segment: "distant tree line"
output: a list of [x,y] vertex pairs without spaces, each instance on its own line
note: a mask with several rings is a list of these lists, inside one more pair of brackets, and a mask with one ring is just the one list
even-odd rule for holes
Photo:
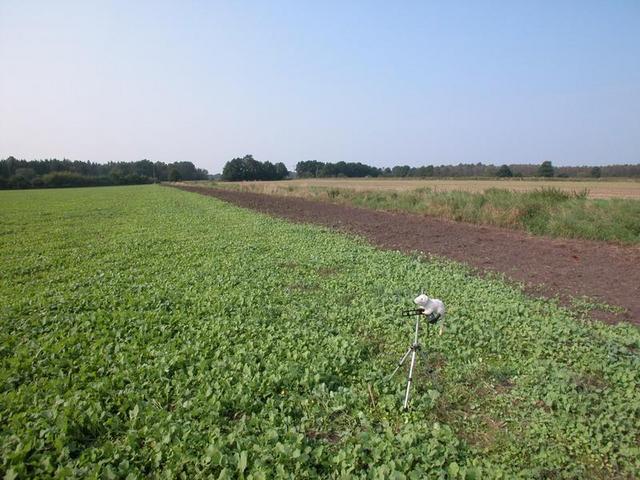
[[[628,165],[611,165],[599,167],[582,166],[572,167],[554,167],[549,160],[538,164],[514,164],[497,166],[484,163],[413,167],[408,165],[399,165],[392,167],[380,168],[357,162],[341,162],[333,163],[308,160],[298,162],[294,172],[299,178],[362,177],[434,177],[438,178],[455,177],[532,177],[589,178],[610,177],[640,177],[640,164]],[[259,162],[251,154],[233,159],[225,164],[221,177],[225,181],[282,180],[290,175],[284,163]]]
[[208,175],[206,170],[196,168],[192,162],[175,162],[171,163],[155,162],[146,159],[134,162],[111,162],[104,164],[89,162],[52,159],[27,161],[9,157],[0,161],[0,188],[76,187],[81,186],[96,186],[142,184],[163,181],[194,180],[207,179]]
[[515,164],[498,166],[480,163],[472,164],[445,165],[437,166],[431,165],[416,167],[405,165],[383,168],[372,167],[361,163],[326,163],[313,160],[297,162],[296,171],[299,178],[346,177],[457,177],[536,177],[587,178],[612,177],[640,177],[640,164],[630,165],[611,165],[599,167],[582,166],[574,167],[554,167],[551,162],[546,161],[539,165],[531,164]]
[[602,166],[554,167],[550,161],[546,161],[539,165],[524,164],[502,165],[496,172],[496,177],[544,177],[549,178],[553,177],[564,178],[590,178],[611,177],[640,177],[640,164],[630,165],[626,164]]
[[308,177],[367,177],[365,176],[376,177],[382,175],[384,170],[360,163],[346,162],[328,163],[312,160],[298,162],[296,166],[296,172],[298,176],[303,178]]
[[274,164],[268,161],[262,162],[255,160],[252,155],[246,155],[241,158],[235,158],[225,164],[222,174],[222,179],[228,181],[266,180],[281,180],[288,177],[289,173],[285,165],[281,162]]

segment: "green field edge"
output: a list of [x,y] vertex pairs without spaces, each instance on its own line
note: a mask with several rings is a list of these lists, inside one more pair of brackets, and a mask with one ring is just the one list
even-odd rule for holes
[[[284,475],[292,478],[325,477],[398,478],[409,474],[445,478],[623,478],[640,473],[637,416],[640,410],[638,366],[639,330],[631,325],[608,326],[582,319],[553,301],[527,297],[518,285],[495,278],[479,278],[465,265],[421,255],[377,250],[362,238],[311,225],[294,224],[196,194],[149,186],[43,192],[24,205],[10,204],[0,224],[3,253],[0,291],[9,302],[2,308],[2,415],[9,420],[1,429],[3,467],[7,472],[69,475],[146,476],[158,471],[170,475],[267,478]],[[421,372],[411,412],[403,414],[397,409],[405,379],[381,382],[410,339],[410,326],[396,319],[398,309],[421,285],[452,305],[445,334],[429,345],[437,366],[434,372]],[[173,397],[168,400],[157,377],[156,364],[170,372]],[[82,351],[85,364],[65,378],[55,374],[60,367],[66,371]],[[253,350],[238,352],[228,340],[255,342]],[[82,377],[98,368],[109,369],[119,377]],[[255,400],[233,382],[234,375],[244,378]],[[150,299],[129,295],[131,286],[141,286]],[[145,387],[138,391],[117,379],[122,375]],[[112,352],[111,367],[99,354]],[[91,412],[103,412],[104,421],[91,417]],[[290,351],[277,352],[282,345],[296,345]],[[261,377],[270,369],[279,377]]]

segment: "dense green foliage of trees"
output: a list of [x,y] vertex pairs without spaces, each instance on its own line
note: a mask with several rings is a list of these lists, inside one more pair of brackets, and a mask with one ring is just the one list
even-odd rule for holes
[[[135,162],[110,162],[106,164],[78,161],[51,159],[27,161],[9,157],[0,161],[0,189],[15,188],[65,187],[140,184],[162,181],[199,180],[208,178],[208,171],[194,167],[193,162],[175,162],[171,163],[155,162],[146,159]],[[295,171],[299,178],[345,177],[533,177],[537,176],[573,178],[628,177],[640,177],[640,164],[626,165],[611,165],[599,167],[582,166],[574,167],[555,167],[549,162],[544,162],[540,165],[528,164],[514,164],[498,167],[481,163],[469,164],[412,167],[408,165],[398,165],[391,168],[378,168],[358,162],[342,162],[332,163],[310,160],[298,162]],[[259,162],[249,155],[226,162],[221,179],[231,181],[256,180],[280,180],[288,177],[290,173],[283,163]]]
[[162,162],[152,162],[146,159],[134,162],[110,162],[106,164],[78,161],[51,159],[27,161],[10,157],[0,161],[0,188],[65,187],[118,185],[151,183],[155,181],[178,180],[193,180],[206,179],[208,174],[206,170],[196,168],[192,162],[176,162],[167,164]]
[[498,170],[496,174],[497,178],[498,177],[504,178],[513,177],[513,174],[511,170],[508,165],[502,165]]
[[300,178],[345,177],[439,177],[528,177],[545,176],[596,178],[603,177],[640,177],[640,164],[630,165],[612,165],[600,167],[579,166],[575,167],[555,167],[549,162],[544,162],[540,165],[526,164],[518,164],[504,165],[500,167],[480,163],[436,166],[432,165],[413,167],[406,165],[398,165],[391,168],[379,168],[357,163],[351,163],[339,162],[334,164],[312,160],[298,162],[296,172]]
[[281,162],[274,164],[268,161],[262,162],[255,160],[252,155],[246,155],[241,158],[235,158],[225,164],[222,175],[222,180],[233,181],[258,180],[281,180],[287,177],[289,173],[285,165]]
[[538,169],[538,176],[543,177],[547,177],[549,178],[554,176],[555,170],[552,164],[552,162],[548,161],[544,161],[540,166]]
[[378,168],[363,164],[359,162],[348,162],[326,163],[313,160],[298,162],[296,166],[296,172],[298,176],[302,178],[309,177],[365,177],[367,176],[376,177],[382,174],[382,170]]

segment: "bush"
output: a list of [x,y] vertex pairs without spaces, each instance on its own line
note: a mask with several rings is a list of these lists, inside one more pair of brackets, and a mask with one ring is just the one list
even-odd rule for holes
[[511,177],[514,175],[513,174],[510,168],[506,165],[502,165],[498,170],[495,175],[502,178]]
[[554,176],[555,171],[553,166],[551,162],[549,161],[544,161],[540,166],[538,169],[538,176],[550,178]]
[[55,172],[44,175],[41,177],[44,187],[69,187],[90,186],[94,186],[96,183],[95,177],[89,177],[73,172],[61,172]]
[[21,189],[23,188],[27,188],[30,186],[30,182],[28,179],[21,175],[14,175],[9,178],[8,182],[8,186],[11,188],[17,188]]
[[174,182],[180,181],[181,180],[181,176],[177,169],[173,168],[170,172],[169,175],[169,181]]
[[41,176],[36,176],[31,182],[32,187],[37,188],[41,188],[45,186],[44,180],[43,180]]

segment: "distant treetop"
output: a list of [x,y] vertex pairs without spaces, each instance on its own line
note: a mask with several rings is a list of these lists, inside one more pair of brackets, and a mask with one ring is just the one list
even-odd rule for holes
[[274,164],[268,161],[262,162],[255,160],[252,155],[246,155],[241,158],[235,158],[225,164],[222,174],[222,179],[226,181],[270,180],[281,180],[288,177],[289,173],[285,165],[281,162]]
[[376,167],[366,165],[359,162],[353,163],[340,162],[334,163],[326,163],[313,160],[299,162],[296,166],[296,172],[299,178],[330,177],[365,177],[367,176],[376,177],[382,174],[382,170]]
[[513,174],[511,170],[508,165],[502,165],[498,170],[496,173],[496,176],[505,178],[506,177],[513,177]]
[[549,161],[544,161],[540,166],[538,169],[538,176],[543,177],[553,177],[555,172],[555,170],[551,162]]

